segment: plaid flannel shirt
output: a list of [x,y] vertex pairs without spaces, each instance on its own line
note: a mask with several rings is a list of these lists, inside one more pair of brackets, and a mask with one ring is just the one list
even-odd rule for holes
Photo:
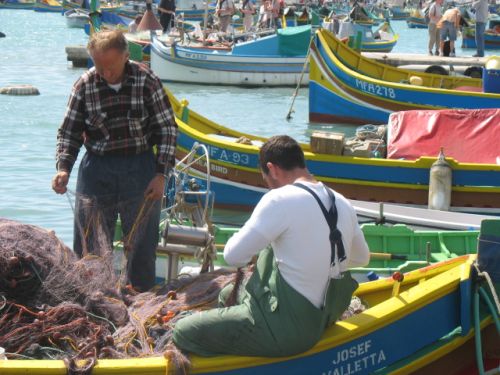
[[175,163],[175,154],[177,127],[172,109],[160,80],[145,66],[132,62],[127,62],[121,88],[117,92],[106,83],[93,68],[83,74],[73,87],[63,122],[58,131],[56,161],[57,169],[70,173],[77,158],[80,149],[83,144],[89,152],[100,155],[130,155],[139,154],[149,150],[155,145],[157,146],[157,173],[166,174]]

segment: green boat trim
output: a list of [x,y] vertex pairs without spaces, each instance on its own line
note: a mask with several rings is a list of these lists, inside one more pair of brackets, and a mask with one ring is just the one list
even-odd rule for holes
[[[365,268],[354,268],[354,273],[364,275],[374,273],[373,277],[385,277],[396,271],[406,272],[426,266],[433,263],[450,259],[463,255],[477,253],[479,231],[475,230],[467,231],[451,231],[415,230],[403,224],[390,225],[362,224],[361,228],[371,252],[376,254]],[[217,253],[214,263],[215,267],[227,267],[223,257],[223,248],[231,236],[239,230],[238,226],[214,225],[214,235]],[[191,266],[196,265],[196,259],[183,255],[180,259],[180,266],[187,265]],[[157,256],[157,264],[166,264],[168,255],[158,251]],[[381,259],[380,254],[397,255],[397,259]],[[116,251],[121,252],[121,244],[117,241]],[[117,238],[121,237],[121,232],[118,227]]]

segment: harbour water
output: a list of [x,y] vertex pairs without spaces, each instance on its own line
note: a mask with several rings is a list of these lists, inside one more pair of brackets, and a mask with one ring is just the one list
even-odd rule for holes
[[[0,217],[18,220],[53,230],[67,244],[72,244],[72,211],[70,201],[66,196],[55,195],[50,186],[51,179],[55,171],[55,146],[57,129],[61,122],[72,85],[84,70],[74,68],[66,60],[65,45],[86,44],[87,37],[81,29],[67,29],[63,15],[55,13],[40,13],[24,10],[2,10],[0,12],[0,31],[7,35],[0,39],[0,87],[15,84],[31,84],[40,90],[40,96],[0,96]],[[255,89],[174,84],[167,85],[178,98],[187,98],[192,108],[207,117],[226,126],[245,132],[267,136],[278,134],[288,134],[301,141],[307,141],[311,130],[322,128],[334,129],[352,135],[356,129],[349,126],[308,124],[308,88],[301,88],[295,101],[293,118],[288,122],[286,118],[294,88]],[[393,52],[427,53],[427,29],[408,29],[404,21],[395,21],[391,25],[401,36]],[[457,48],[457,56],[473,55],[476,51]],[[74,190],[76,179],[74,175],[70,180],[69,189]]]

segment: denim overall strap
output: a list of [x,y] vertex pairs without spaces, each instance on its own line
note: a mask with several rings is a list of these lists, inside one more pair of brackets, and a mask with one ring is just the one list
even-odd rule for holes
[[320,207],[327,222],[330,229],[330,233],[329,237],[331,245],[331,265],[335,265],[335,256],[336,252],[340,262],[346,259],[345,250],[342,240],[342,235],[337,226],[338,218],[338,214],[335,203],[335,197],[332,191],[328,188],[326,189],[328,193],[332,203],[330,208],[328,211],[323,204],[320,199],[314,191],[308,187],[299,183],[295,183],[292,185],[303,189],[310,193],[315,199]]

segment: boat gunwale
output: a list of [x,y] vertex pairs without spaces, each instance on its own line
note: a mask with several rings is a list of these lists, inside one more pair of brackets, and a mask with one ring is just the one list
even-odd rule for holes
[[[452,95],[455,96],[471,96],[479,98],[484,98],[493,99],[500,98],[500,94],[479,92],[473,92],[442,88],[423,86],[410,85],[402,83],[383,80],[382,78],[375,78],[352,69],[337,57],[336,53],[342,54],[340,50],[349,48],[335,38],[326,30],[318,30],[316,34],[324,48],[325,52],[335,65],[345,73],[355,78],[370,82],[383,86],[410,91]],[[458,77],[442,76],[430,73],[419,72],[415,72],[386,65],[369,59],[357,53],[357,59],[373,66],[377,66],[379,69],[404,73],[409,76],[418,76],[424,78],[446,80],[451,82],[460,81],[475,83],[477,87],[480,87],[481,79],[477,78],[464,78]],[[335,54],[333,48],[329,40],[333,41],[337,50]],[[377,96],[378,99],[385,100],[385,98]],[[359,91],[367,95],[370,95],[362,91]],[[400,101],[394,101],[397,103],[403,103]]]

